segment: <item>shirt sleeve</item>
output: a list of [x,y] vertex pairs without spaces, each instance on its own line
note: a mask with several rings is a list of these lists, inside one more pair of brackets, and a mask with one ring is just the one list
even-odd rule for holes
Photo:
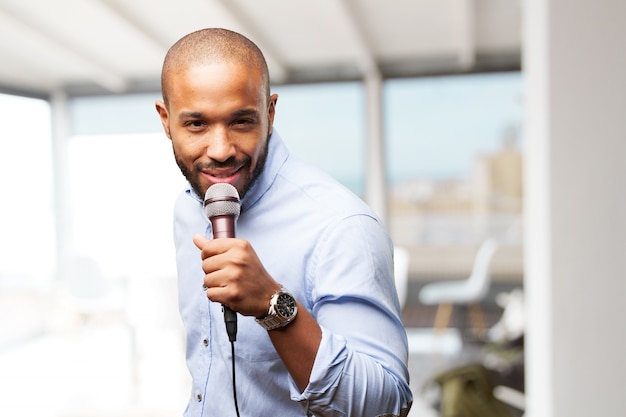
[[392,245],[385,230],[376,219],[368,216],[350,216],[333,225],[320,241],[311,262],[307,279],[310,297],[308,307],[322,328],[322,339],[316,358],[309,383],[302,394],[292,380],[290,388],[292,399],[299,402],[309,415],[340,416],[407,416],[413,397],[409,388],[407,362],[408,352],[406,334],[400,316],[400,310],[393,279]]

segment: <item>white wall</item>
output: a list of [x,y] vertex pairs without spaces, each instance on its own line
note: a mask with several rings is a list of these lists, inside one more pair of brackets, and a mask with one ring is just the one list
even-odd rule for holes
[[527,415],[533,417],[623,416],[626,409],[626,359],[626,328],[622,319],[626,314],[626,181],[626,25],[626,2],[619,0],[591,1],[525,0],[524,5],[524,68],[527,104],[526,209],[526,291],[528,306],[527,371]]

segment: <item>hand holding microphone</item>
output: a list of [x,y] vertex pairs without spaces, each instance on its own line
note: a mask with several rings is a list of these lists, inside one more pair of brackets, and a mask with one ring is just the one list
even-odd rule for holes
[[[205,208],[207,216],[212,223],[213,241],[199,235],[194,236],[194,242],[201,251],[202,265],[205,275],[204,282],[212,301],[222,302],[226,326],[230,341],[236,341],[237,325],[237,317],[234,309],[244,315],[262,317],[267,314],[271,297],[281,286],[267,272],[249,242],[241,239],[218,239],[220,238],[236,238],[236,221],[240,213],[240,200],[236,188],[226,183],[218,183],[210,186],[205,195]],[[224,304],[230,305],[233,309],[229,308]]]

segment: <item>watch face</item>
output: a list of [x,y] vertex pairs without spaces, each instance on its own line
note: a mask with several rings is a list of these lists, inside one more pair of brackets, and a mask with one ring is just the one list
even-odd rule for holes
[[277,299],[276,308],[278,314],[286,318],[291,318],[295,313],[296,307],[296,303],[294,298],[288,294],[280,294]]

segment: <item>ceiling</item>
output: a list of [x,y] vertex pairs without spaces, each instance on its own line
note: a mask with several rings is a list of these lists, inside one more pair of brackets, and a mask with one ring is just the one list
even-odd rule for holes
[[521,0],[199,0],[0,0],[0,91],[43,97],[60,90],[72,95],[108,94],[158,91],[161,62],[169,46],[186,33],[205,27],[217,26],[237,30],[254,40],[266,54],[274,84],[354,80],[373,74],[384,78],[519,69],[521,65]]

